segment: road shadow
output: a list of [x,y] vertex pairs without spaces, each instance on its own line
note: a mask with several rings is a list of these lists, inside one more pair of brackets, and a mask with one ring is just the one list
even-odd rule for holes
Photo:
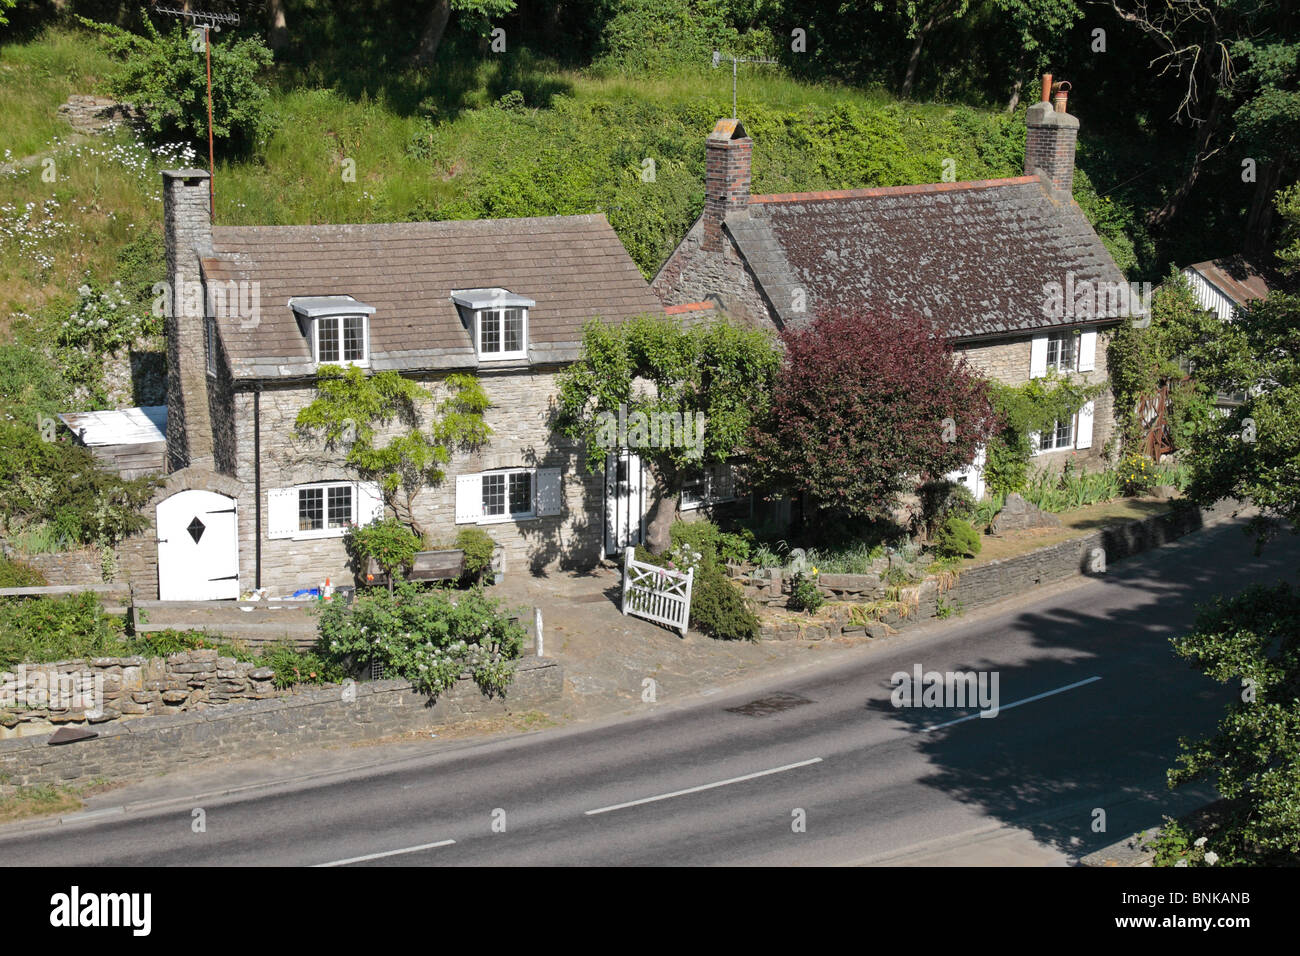
[[[939,726],[978,713],[976,708],[897,707],[888,699],[871,701],[867,707],[913,731],[934,770],[920,781],[1008,825],[1026,829],[1041,843],[1077,858],[1203,804],[1215,794],[1209,783],[1169,791],[1163,773],[1176,765],[1179,736],[1195,738],[1211,734],[1239,688],[1199,674],[1169,646],[1169,640],[1191,630],[1199,606],[1219,594],[1230,595],[1251,584],[1295,579],[1300,562],[1300,543],[1293,537],[1271,542],[1258,557],[1239,520],[1203,531],[1177,545],[1116,563],[1104,577],[1112,590],[1061,593],[1056,607],[1014,614],[1004,626],[1027,636],[1037,655],[1022,665],[1010,667],[975,656],[951,665],[954,671],[997,672],[1001,714]],[[1015,701],[1098,677],[1104,671],[1104,678],[1064,692],[1052,709],[1054,733],[1050,748],[1026,749],[1027,741],[1041,741],[1041,725],[1035,724],[1034,709],[1047,701],[1009,708]],[[1128,665],[1123,670],[1104,665],[1122,654]],[[927,671],[925,651],[918,647],[916,661]],[[1121,742],[1098,748],[1097,739]],[[1115,796],[1117,780],[1130,782]]]

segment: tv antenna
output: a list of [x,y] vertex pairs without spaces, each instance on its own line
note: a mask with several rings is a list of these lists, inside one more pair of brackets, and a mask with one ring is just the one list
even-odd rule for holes
[[211,56],[210,33],[214,31],[219,32],[223,26],[237,27],[241,21],[238,14],[154,6],[157,13],[188,21],[191,27],[203,29],[206,60],[209,156],[209,186],[210,218],[214,216],[214,183],[215,165],[214,160]]
[[738,58],[734,56],[724,56],[720,51],[714,50],[712,56],[712,66],[716,69],[724,59],[730,59],[733,69],[733,119],[737,119],[737,68],[739,63],[773,64],[777,64],[778,60],[765,58]]

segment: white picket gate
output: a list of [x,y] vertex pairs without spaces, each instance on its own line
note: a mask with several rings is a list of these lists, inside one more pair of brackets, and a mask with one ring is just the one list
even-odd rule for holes
[[622,598],[622,611],[624,615],[631,614],[672,627],[685,635],[688,626],[693,580],[693,568],[684,573],[636,561],[633,547],[626,548]]

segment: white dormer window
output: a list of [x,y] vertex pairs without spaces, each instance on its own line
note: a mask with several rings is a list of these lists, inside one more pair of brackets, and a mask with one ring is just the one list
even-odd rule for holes
[[528,311],[535,305],[534,301],[499,288],[452,291],[452,299],[468,318],[476,352],[480,362],[528,358]]
[[341,315],[337,316],[323,316],[313,321],[315,342],[314,356],[316,363],[368,365],[367,334],[367,317],[363,315]]
[[496,310],[480,310],[477,314],[477,350],[481,359],[526,358],[526,345],[527,310],[522,307]]
[[352,296],[323,296],[319,297],[295,297],[288,302],[297,316],[311,352],[313,361],[318,364],[352,365],[368,367],[370,363],[369,336],[369,319],[376,309],[355,300]]

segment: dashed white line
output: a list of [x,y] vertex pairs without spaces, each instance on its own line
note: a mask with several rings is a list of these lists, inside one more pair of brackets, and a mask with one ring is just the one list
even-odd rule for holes
[[750,780],[807,766],[821,762],[822,758],[818,757],[807,760],[720,781],[618,804],[585,811],[585,815],[594,815],[664,800]]
[[405,848],[328,862],[313,865],[317,867],[335,867],[382,858],[422,851],[454,844],[455,840],[448,839],[442,841]]
[[[1101,676],[1095,676],[1084,680],[1076,682],[1066,686],[1042,693],[1008,704],[998,707],[999,712],[1007,710],[1101,680]],[[927,732],[951,726],[982,717],[980,712],[929,727],[920,728],[920,732]]]

